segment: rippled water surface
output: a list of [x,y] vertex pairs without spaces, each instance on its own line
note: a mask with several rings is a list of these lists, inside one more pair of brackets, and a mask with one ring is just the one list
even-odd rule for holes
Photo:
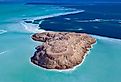
[[[120,75],[121,77],[121,70],[120,72],[121,67],[120,63],[121,57],[121,42],[120,37],[121,35],[116,35],[118,36],[114,38],[113,34],[116,34],[121,31],[119,27],[120,27],[120,20],[121,16],[118,15],[121,13],[121,11],[119,10],[115,11],[114,7],[113,10],[116,12],[109,13],[114,16],[116,16],[114,18],[105,18],[107,19],[95,17],[96,16],[101,16],[98,14],[102,14],[106,12],[109,14],[108,12],[112,12],[110,11],[98,12],[98,11],[92,4],[91,8],[89,5],[90,10],[89,11],[88,6],[84,7],[84,6],[77,8],[79,7],[69,7],[54,5],[26,5],[20,4],[14,5],[6,4],[8,5],[2,4],[0,4],[1,11],[0,12],[0,66],[0,82],[63,82],[115,82],[120,82],[121,80]],[[77,68],[73,71],[65,72],[50,71],[42,69],[30,63],[30,58],[33,54],[35,50],[34,48],[38,45],[42,44],[41,43],[33,41],[32,42],[31,36],[33,33],[40,32],[48,30],[55,31],[60,31],[60,30],[64,31],[66,28],[66,32],[71,30],[77,32],[86,32],[94,35],[91,35],[96,38],[97,42],[93,47],[87,56],[83,64]],[[43,17],[47,19],[40,19],[44,22],[37,24],[26,23],[23,21],[28,20],[32,20],[32,21],[37,19],[44,18]],[[57,22],[68,16],[68,17],[72,17],[70,22],[70,18],[66,18],[65,26],[63,22]],[[112,31],[104,30],[106,28],[112,30],[114,29],[113,33],[111,34],[109,39],[108,35],[112,33],[106,34],[107,33]],[[84,17],[84,14],[91,14],[86,18],[81,18],[81,13],[83,17]],[[95,29],[91,30],[92,27],[99,28],[101,31]],[[105,34],[96,34],[98,33],[96,32],[103,33],[102,29],[103,29]],[[79,13],[74,13],[81,10],[85,10],[84,11]],[[70,27],[66,24],[69,24],[71,21],[72,27]],[[55,18],[58,14],[62,16]],[[115,18],[115,19],[112,24],[111,20]],[[86,22],[87,27],[84,28],[85,24],[84,23]],[[92,16],[96,11],[99,13],[95,13],[95,16]],[[85,29],[84,31],[79,31],[77,30],[82,30]],[[53,26],[48,27],[49,24]],[[79,17],[78,23],[76,22]],[[74,12],[72,16],[71,12]],[[104,21],[101,24],[100,21]],[[94,31],[93,33],[88,31]],[[56,19],[56,24],[54,24]],[[105,28],[104,28],[100,28],[104,26]],[[70,15],[68,15],[68,11]],[[90,22],[92,23],[94,24],[90,24]],[[62,27],[58,27],[58,25],[60,26]],[[105,9],[105,6],[101,6],[104,7]],[[109,7],[110,9],[110,6],[106,6]],[[51,14],[51,18],[48,17],[50,17]],[[120,17],[116,18],[118,16]],[[77,27],[74,26],[76,25]],[[101,35],[103,36],[98,36]]]

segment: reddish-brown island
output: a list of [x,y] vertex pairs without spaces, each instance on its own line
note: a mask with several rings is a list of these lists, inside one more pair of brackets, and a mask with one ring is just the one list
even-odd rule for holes
[[36,52],[35,52],[33,57],[31,57],[31,62],[41,67],[48,69],[67,69],[72,68],[77,65],[81,63],[83,61],[84,57],[91,46],[93,44],[96,42],[96,39],[92,37],[87,34],[83,33],[64,32],[45,32],[41,33],[37,33],[33,35],[32,34],[32,39],[36,41],[40,41],[44,43],[43,44],[37,47],[36,48]]

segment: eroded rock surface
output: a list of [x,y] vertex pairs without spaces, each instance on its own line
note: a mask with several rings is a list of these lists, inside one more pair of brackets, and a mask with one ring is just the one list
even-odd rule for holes
[[44,44],[37,47],[36,48],[36,52],[35,52],[33,57],[31,57],[31,62],[33,62],[35,64],[44,68],[51,69],[67,69],[72,68],[77,65],[81,63],[86,53],[89,49],[90,48],[92,47],[90,46],[96,42],[95,38],[92,37],[86,34],[82,33],[63,32],[45,32],[41,33],[37,33],[33,35],[32,34],[32,39],[36,41],[40,41]]

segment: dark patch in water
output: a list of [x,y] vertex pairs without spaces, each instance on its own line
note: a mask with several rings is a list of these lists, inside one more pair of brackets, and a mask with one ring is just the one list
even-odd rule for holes
[[[113,6],[109,5],[99,6],[96,5],[92,6],[80,6],[76,7],[74,6],[73,8],[81,9],[85,9],[85,12],[83,13],[74,14],[70,15],[61,16],[50,18],[45,19],[40,26],[42,30],[43,29],[51,31],[70,31],[79,32],[83,32],[96,35],[104,36],[108,37],[121,39],[121,26],[119,22],[121,21],[121,11],[115,9],[119,6],[118,4],[118,6],[114,8]],[[90,22],[90,20],[94,20],[97,19],[102,19],[98,21],[96,21]],[[77,22],[80,21],[85,21],[83,20],[88,20],[89,22]],[[113,10],[107,10],[107,8],[113,8]],[[109,20],[107,21],[100,21],[102,20]],[[71,19],[69,20],[65,19],[67,18]],[[121,6],[120,4],[120,8]],[[117,12],[114,12],[115,11]],[[70,30],[71,29],[73,30]]]

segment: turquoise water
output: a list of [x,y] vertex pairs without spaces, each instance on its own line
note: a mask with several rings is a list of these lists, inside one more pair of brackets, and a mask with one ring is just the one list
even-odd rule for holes
[[[65,10],[58,6],[35,6],[31,5],[27,6],[23,5],[0,5],[1,9],[2,7],[4,9],[0,11],[1,12],[3,13],[0,13],[0,51],[0,82],[63,82],[112,82],[120,82],[121,80],[120,76],[121,74],[121,70],[120,72],[121,67],[120,63],[121,57],[121,40],[119,39],[107,38],[109,37],[94,36],[97,40],[97,42],[93,47],[90,52],[87,56],[83,64],[77,68],[73,71],[68,72],[64,72],[50,71],[44,70],[30,63],[30,58],[33,54],[35,50],[34,48],[41,43],[35,42],[31,40],[31,36],[33,33],[29,31],[29,33],[20,23],[23,18],[29,18],[39,16],[48,15],[52,13],[62,13],[70,11],[69,9]],[[48,10],[49,11],[45,11],[45,12],[40,9],[44,8]],[[10,6],[12,6],[11,10]]]

